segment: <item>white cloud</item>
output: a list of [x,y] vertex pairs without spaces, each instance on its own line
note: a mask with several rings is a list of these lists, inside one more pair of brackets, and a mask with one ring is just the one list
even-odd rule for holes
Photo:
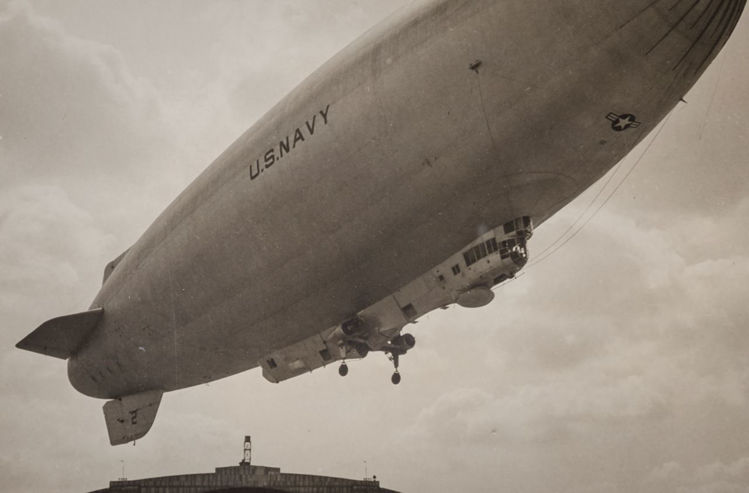
[[718,461],[692,468],[687,468],[677,462],[671,461],[656,467],[649,474],[646,481],[647,491],[674,491],[680,493],[733,493],[744,492],[749,482],[749,457],[742,457],[729,462]]
[[36,180],[96,179],[105,181],[113,170],[122,174],[147,156],[155,137],[162,135],[158,126],[161,110],[157,97],[150,86],[130,73],[118,52],[111,47],[68,35],[59,24],[38,16],[26,3],[13,3],[0,19],[0,43],[5,47],[0,53],[0,69],[4,75],[0,83],[0,111],[4,116],[0,128],[5,155],[2,170],[4,187],[19,181]]
[[[60,187],[27,185],[9,189],[0,198],[0,307],[4,322],[13,328],[3,332],[2,341],[14,343],[35,327],[23,325],[43,322],[37,317],[50,317],[85,309],[95,293],[101,278],[106,252],[111,250],[114,238],[99,228],[90,213],[75,203]],[[39,311],[40,300],[46,308]]]

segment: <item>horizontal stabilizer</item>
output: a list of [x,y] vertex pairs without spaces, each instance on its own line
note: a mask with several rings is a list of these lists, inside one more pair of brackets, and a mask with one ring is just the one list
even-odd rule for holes
[[62,359],[66,359],[75,353],[98,323],[103,313],[103,308],[98,308],[88,311],[55,318],[45,322],[15,345],[18,348]]
[[163,393],[160,389],[122,397],[107,402],[103,408],[111,446],[128,443],[143,437],[150,429],[155,419]]

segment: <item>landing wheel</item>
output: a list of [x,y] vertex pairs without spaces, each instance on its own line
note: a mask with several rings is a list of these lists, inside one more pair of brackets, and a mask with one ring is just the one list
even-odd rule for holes
[[348,367],[346,363],[344,361],[340,366],[338,370],[340,376],[344,377],[345,376],[348,374]]
[[397,372],[394,372],[391,378],[391,382],[395,385],[397,385],[400,383],[401,379],[401,378],[400,374],[396,371]]

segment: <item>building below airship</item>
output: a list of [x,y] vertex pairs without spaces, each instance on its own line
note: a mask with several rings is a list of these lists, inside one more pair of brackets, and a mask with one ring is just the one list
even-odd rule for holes
[[245,437],[245,456],[238,466],[217,467],[213,473],[199,473],[131,480],[123,478],[110,482],[109,487],[91,493],[251,493],[398,493],[393,490],[381,488],[376,476],[359,480],[304,474],[284,473],[280,468],[255,465],[251,464],[250,456],[251,446],[250,437]]

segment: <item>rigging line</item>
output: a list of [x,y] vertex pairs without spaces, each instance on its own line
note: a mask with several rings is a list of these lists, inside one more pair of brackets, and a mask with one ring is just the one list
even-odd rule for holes
[[636,19],[645,12],[650,9],[656,4],[660,2],[662,0],[652,0],[652,2],[646,6],[644,7],[635,15],[619,26],[618,25],[617,30],[620,30],[627,26],[630,23]]
[[721,52],[719,56],[720,58],[720,63],[716,81],[715,85],[712,92],[709,104],[704,117],[702,125],[700,129],[699,136],[699,140],[701,141],[703,137],[704,132],[707,126],[709,117],[712,111],[718,89],[720,85],[724,69],[726,57],[725,52]]
[[[674,67],[674,71],[685,61],[693,50],[697,48],[706,33],[717,18],[718,14],[722,12],[720,19],[710,36],[714,36],[718,29],[725,24],[726,28],[728,24],[724,22],[726,19],[730,20],[729,13],[733,10],[730,4],[725,1],[723,1],[715,10],[698,36],[694,40],[686,52]],[[711,49],[703,59],[703,60],[695,71],[697,73],[707,59],[708,60],[722,38],[722,35],[714,41]]]
[[[555,247],[569,232],[573,230],[582,219],[590,210],[617,173],[621,167],[617,164],[612,172],[599,190],[585,208],[563,233],[559,235],[556,240],[542,250],[538,254],[539,259],[548,251]],[[529,267],[535,264],[538,261],[532,261],[529,265]]]
[[499,284],[495,285],[490,288],[492,291],[496,291],[513,283],[520,280],[528,273],[524,270],[520,270],[514,277],[507,279]]
[[[715,40],[708,54],[703,59],[699,66],[694,71],[695,74],[699,73],[711,59],[711,55],[715,52],[721,53],[720,52],[727,42],[729,38],[725,33],[731,33],[741,15],[743,8],[743,4],[741,0],[734,0],[734,4],[729,17],[726,23],[722,25],[721,33]],[[717,34],[717,29],[713,31],[713,35]]]
[[627,179],[638,166],[649,151],[663,130],[674,113],[674,111],[671,111],[661,125],[651,140],[633,165],[620,182],[609,194],[604,201],[599,206],[574,233],[570,236],[555,249],[537,260],[533,265],[537,265],[550,257],[580,233],[584,228],[600,211],[609,201],[613,196],[617,192]]
[[[670,36],[673,32],[685,19],[700,2],[702,0],[696,0],[687,10],[658,41],[646,52],[646,55],[650,55],[664,40]],[[681,0],[680,0],[668,10],[672,10],[679,4]]]

